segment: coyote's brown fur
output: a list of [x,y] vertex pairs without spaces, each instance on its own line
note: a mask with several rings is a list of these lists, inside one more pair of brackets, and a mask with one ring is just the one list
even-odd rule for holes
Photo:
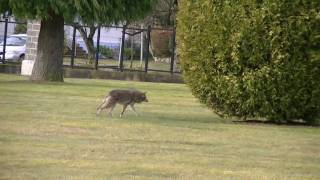
[[97,115],[100,114],[101,110],[106,109],[108,110],[108,114],[111,116],[112,116],[112,112],[117,103],[123,105],[123,109],[120,115],[120,119],[122,117],[128,105],[130,105],[130,106],[135,113],[137,114],[136,109],[135,111],[134,105],[135,103],[148,102],[148,100],[146,96],[146,92],[141,92],[137,90],[113,90],[108,93],[108,94],[104,99],[102,103],[97,109]]

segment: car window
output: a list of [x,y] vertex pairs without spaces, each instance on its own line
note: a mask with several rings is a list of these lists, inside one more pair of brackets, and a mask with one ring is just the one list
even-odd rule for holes
[[[6,42],[6,46],[22,46],[26,44],[26,39],[19,37],[14,37],[10,36],[12,37],[8,37]],[[1,42],[0,45],[3,45],[3,42]]]

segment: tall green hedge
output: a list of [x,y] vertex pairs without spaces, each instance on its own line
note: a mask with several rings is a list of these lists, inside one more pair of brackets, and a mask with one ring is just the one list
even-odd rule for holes
[[320,116],[320,0],[314,0],[189,0],[180,0],[179,5],[177,35],[179,53],[185,80],[191,88],[194,95],[217,113],[222,115],[253,118],[265,118],[276,121],[288,121],[298,119],[303,119],[309,122]]

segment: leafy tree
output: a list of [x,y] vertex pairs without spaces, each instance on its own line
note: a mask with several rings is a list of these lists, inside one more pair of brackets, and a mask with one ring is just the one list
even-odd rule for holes
[[15,22],[17,22],[16,27],[15,25],[14,33],[17,34],[25,34],[27,31],[27,23],[25,19],[23,19],[15,18]]
[[175,7],[178,1],[179,0],[157,0],[152,10],[152,14],[151,14],[144,19],[143,23],[147,26],[147,24],[151,25],[155,24],[164,27],[168,27],[173,26],[174,21],[175,17]]
[[215,0],[181,0],[178,15],[178,30],[177,28],[179,52],[185,79],[191,88],[194,95],[219,114],[246,118],[265,118],[276,121],[289,121],[297,119],[303,119],[308,122],[315,120],[320,114],[320,10],[320,0],[314,0],[233,0],[229,1]]
[[158,3],[157,8],[158,6],[158,12],[161,12],[159,13],[155,13],[156,18],[159,20],[161,25],[164,26],[173,26],[174,21],[175,17],[175,5],[177,2],[177,0],[159,0]]
[[[148,16],[144,19],[144,24],[153,25],[161,27],[170,27],[174,28],[175,24],[176,13],[178,2],[178,0],[158,0],[155,5],[155,6],[152,11],[152,14]],[[173,32],[171,31],[156,30],[152,30],[151,35],[151,39],[149,51],[155,61],[156,59],[161,58],[170,59],[172,48],[172,39]]]
[[41,27],[39,35],[37,56],[31,77],[31,80],[63,81],[63,75],[62,62],[63,58],[64,22],[71,22],[76,18],[80,18],[82,22],[90,24],[94,23],[102,25],[127,21],[142,18],[151,8],[153,0],[71,0],[49,0],[45,1],[27,0],[1,0],[0,5],[0,13],[11,10],[16,17],[41,20]]

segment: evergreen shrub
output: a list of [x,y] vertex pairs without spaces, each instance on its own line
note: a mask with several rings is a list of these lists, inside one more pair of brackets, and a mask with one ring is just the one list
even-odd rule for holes
[[191,88],[193,94],[217,113],[224,116],[234,116],[248,118],[264,118],[275,121],[287,121],[302,119],[308,122],[312,122],[319,116],[320,108],[320,0],[188,0],[181,0],[179,4],[177,36],[179,55],[185,80]]

